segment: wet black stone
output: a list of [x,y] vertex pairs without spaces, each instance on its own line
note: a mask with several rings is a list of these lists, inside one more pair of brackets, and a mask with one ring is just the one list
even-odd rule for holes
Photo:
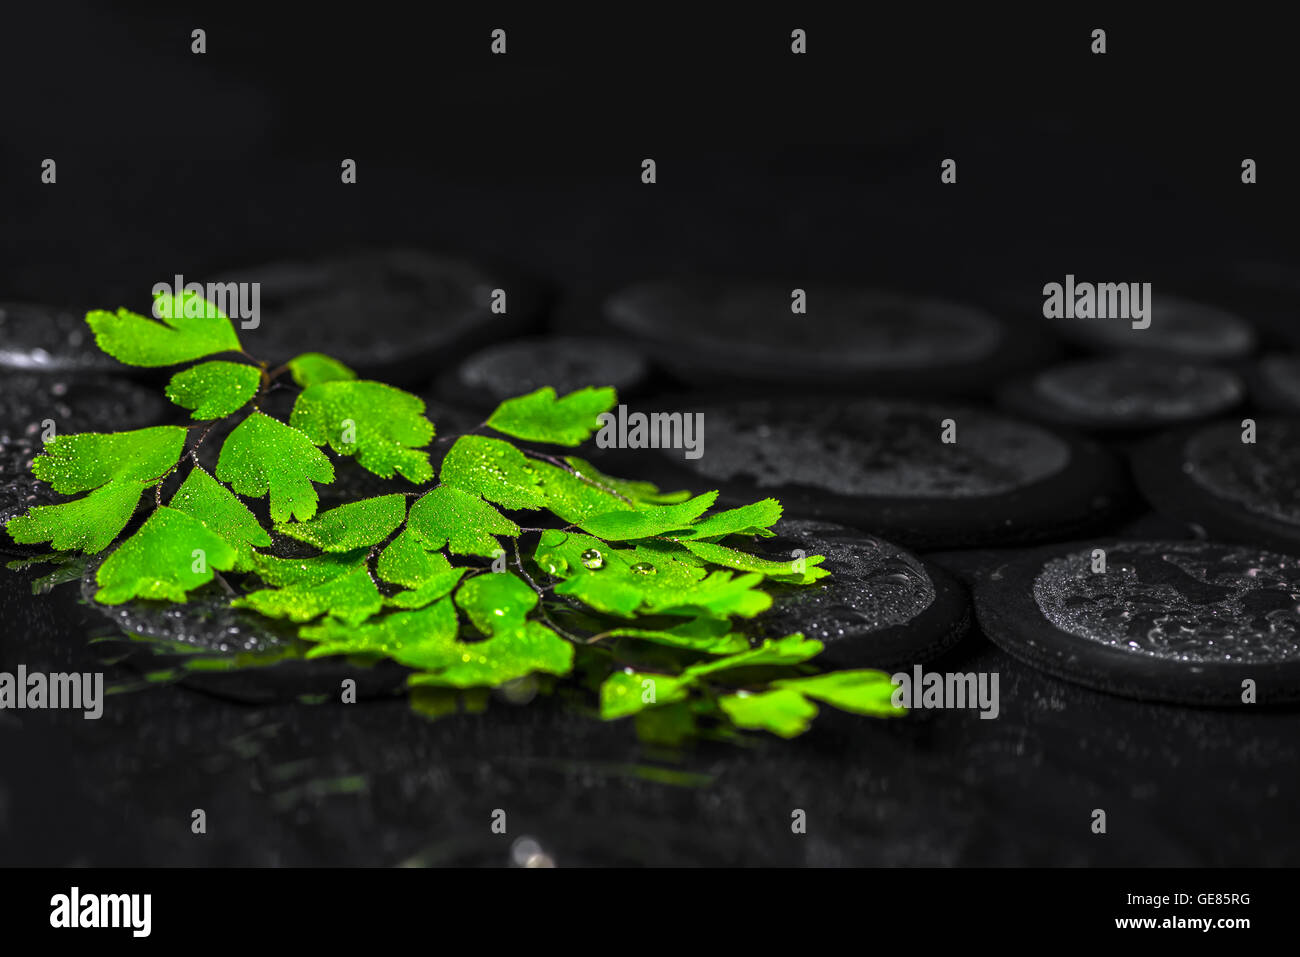
[[1240,419],[1175,430],[1145,442],[1133,455],[1133,472],[1145,497],[1162,514],[1197,525],[1219,539],[1257,543],[1287,551],[1300,547],[1300,419],[1264,416],[1256,419],[1256,443],[1245,443]]
[[968,630],[971,618],[966,590],[946,572],[882,540],[841,525],[785,518],[774,527],[778,536],[745,544],[744,549],[777,560],[789,561],[796,549],[806,556],[825,555],[822,565],[832,575],[808,586],[768,585],[774,595],[773,607],[752,621],[753,634],[762,638],[777,638],[796,632],[824,643],[825,649],[816,659],[819,666],[829,669],[889,668],[927,662],[952,648]]
[[129,430],[176,420],[178,410],[166,400],[161,390],[129,381],[97,375],[38,374],[14,372],[0,377],[0,434],[39,442],[49,420],[56,434]]
[[[1051,355],[1050,342],[1031,328],[1017,329],[1015,335],[996,317],[977,308],[920,296],[853,287],[758,281],[669,280],[638,283],[612,294],[603,307],[610,326],[643,342],[654,358],[684,380],[702,386],[702,380],[776,383],[879,393],[984,391],[989,383]],[[808,314],[791,313],[791,289],[804,288],[808,297]]]
[[[1266,552],[1256,546],[1231,546],[1202,542],[1123,542],[1102,540],[1050,546],[1010,556],[988,568],[974,583],[974,602],[980,628],[989,638],[1012,655],[1051,674],[1105,692],[1152,701],[1225,706],[1241,706],[1245,679],[1255,682],[1258,706],[1300,702],[1300,559]],[[1105,551],[1106,572],[1091,572],[1093,549]]]
[[1057,318],[1044,320],[1063,339],[1088,350],[1098,352],[1130,352],[1142,355],[1162,355],[1204,361],[1239,359],[1253,352],[1257,344],[1257,335],[1253,326],[1240,315],[1228,308],[1165,294],[1156,286],[1152,291],[1150,326],[1136,329],[1131,318]]
[[[1050,540],[1110,519],[1125,503],[1127,483],[1118,461],[1092,442],[967,405],[890,400],[760,400],[695,407],[705,418],[703,456],[692,461],[677,449],[658,450],[663,469],[652,477],[671,487],[718,487],[729,501],[750,501],[770,495],[781,500],[788,516],[842,522],[911,548],[953,548]],[[957,424],[956,444],[941,443],[942,422],[951,417]]]
[[15,303],[0,303],[0,368],[32,372],[73,373],[130,371],[97,348],[93,334],[85,321],[84,314],[42,305]]
[[649,370],[647,362],[637,350],[611,339],[592,337],[567,337],[533,338],[529,337],[491,346],[467,358],[455,372],[442,380],[441,391],[449,400],[490,410],[506,399],[531,392],[544,386],[551,386],[561,395],[586,387],[614,386],[621,397],[634,393],[646,380]]
[[1242,401],[1246,390],[1239,376],[1230,370],[1200,364],[1153,357],[1116,356],[1055,365],[1007,384],[999,393],[1000,404],[1016,414],[1080,429],[1108,432],[1137,431],[1202,419],[1231,409]]
[[[235,323],[246,352],[277,364],[308,350],[336,357],[366,377],[403,384],[428,380],[477,346],[517,334],[534,322],[541,299],[536,285],[508,271],[419,250],[401,249],[343,254],[309,260],[280,262],[232,270],[215,281],[260,282],[260,316],[256,328],[243,328],[244,319]],[[491,292],[496,287],[507,291],[507,313],[490,313]]]
[[[95,601],[97,570],[114,548],[89,562],[80,584],[81,600],[113,624],[124,638],[135,639],[121,660],[143,676],[168,673],[165,678],[229,699],[247,703],[297,700],[304,696],[326,695],[341,699],[343,679],[355,680],[358,699],[389,696],[403,692],[407,671],[389,661],[362,664],[337,656],[309,660],[302,657],[309,644],[296,637],[297,625],[229,606],[231,596],[216,582],[190,593],[185,603],[137,600],[109,606]],[[314,549],[277,534],[269,553],[283,557],[308,557]],[[248,580],[248,588],[262,587],[254,576]]]

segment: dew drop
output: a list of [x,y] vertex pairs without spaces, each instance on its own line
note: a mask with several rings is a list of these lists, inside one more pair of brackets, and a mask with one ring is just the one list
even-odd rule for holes
[[642,561],[636,563],[631,566],[631,571],[640,574],[650,575],[657,574],[657,568],[649,562]]
[[584,567],[595,570],[604,566],[604,558],[599,550],[592,548],[584,551],[581,556],[581,561]]

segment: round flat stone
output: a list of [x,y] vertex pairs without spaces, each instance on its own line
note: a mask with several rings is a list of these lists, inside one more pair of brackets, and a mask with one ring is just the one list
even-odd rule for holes
[[[305,695],[339,695],[343,678],[355,680],[359,699],[400,694],[404,688],[407,671],[386,660],[367,667],[339,655],[310,660],[303,657],[306,644],[296,637],[297,625],[229,606],[230,596],[215,582],[191,592],[186,603],[138,600],[108,606],[93,600],[98,587],[94,576],[111,549],[90,562],[81,581],[82,602],[100,613],[140,646],[125,662],[147,675],[158,675],[210,693],[249,704],[296,700]],[[271,553],[283,557],[312,554],[313,549],[274,533]],[[259,587],[256,577],[249,577],[251,587]]]
[[876,290],[827,285],[806,287],[807,314],[792,314],[792,286],[773,282],[745,282],[666,280],[634,284],[611,295],[603,309],[611,326],[646,343],[656,359],[682,377],[695,381],[701,374],[732,379],[837,386],[876,391],[954,389],[984,384],[988,378],[1024,364],[1028,356],[1037,355],[1035,336],[1009,336],[1003,324],[984,310],[950,302]]
[[1013,655],[1054,675],[1103,691],[1145,699],[1194,704],[1241,705],[1245,680],[1253,682],[1261,705],[1300,701],[1300,559],[1254,547],[1183,541],[1119,541],[1045,547],[1000,564],[975,584],[976,615],[987,637]]
[[1242,442],[1244,429],[1239,421],[1219,422],[1163,435],[1143,445],[1134,455],[1134,471],[1145,497],[1162,513],[1199,525],[1215,537],[1256,542],[1286,550],[1300,546],[1300,419],[1263,417],[1256,420],[1255,443]]
[[768,585],[774,596],[773,608],[751,621],[752,634],[760,638],[779,638],[797,631],[826,645],[816,662],[827,668],[886,668],[928,662],[953,646],[967,632],[971,617],[965,589],[944,571],[885,541],[842,525],[786,518],[773,527],[778,536],[743,546],[746,550],[777,560],[789,561],[792,557],[822,555],[826,558],[820,566],[832,574],[809,586]]
[[99,349],[83,314],[41,305],[16,303],[0,303],[0,368],[33,372],[75,373],[90,372],[123,372],[126,368]]
[[14,372],[6,374],[0,381],[0,434],[23,437],[38,441],[49,426],[58,434],[103,431],[120,431],[150,426],[176,418],[177,409],[164,398],[161,389],[149,387],[127,380],[98,375],[79,376]]
[[1229,370],[1187,362],[1149,357],[1116,356],[1073,362],[1055,366],[1011,383],[1001,391],[1000,401],[1006,408],[1021,415],[1073,427],[1099,431],[1139,430],[1196,420],[1224,412],[1240,404],[1246,393],[1241,378]]
[[1130,318],[1062,318],[1045,320],[1064,339],[1091,350],[1154,353],[1208,361],[1241,358],[1251,353],[1256,347],[1256,335],[1252,326],[1240,316],[1228,310],[1176,297],[1162,295],[1154,289],[1150,306],[1149,327],[1135,328]]
[[544,386],[552,386],[561,396],[588,386],[613,386],[621,396],[632,393],[644,383],[649,373],[648,363],[640,353],[614,340],[594,337],[568,337],[538,338],[530,337],[489,346],[466,359],[454,373],[443,380],[442,392],[450,399],[480,407],[494,407],[506,399],[531,392]]
[[[1124,488],[1121,470],[1108,454],[1092,443],[1059,435],[1039,426],[970,406],[900,400],[757,400],[704,407],[703,455],[687,460],[682,450],[662,449],[661,454],[710,484],[718,486],[731,498],[751,500],[771,494],[781,499],[789,515],[845,522],[913,548],[961,547],[1048,538],[1089,525],[1109,515]],[[955,443],[941,441],[946,421],[952,419],[956,429]]]
[[[402,249],[332,256],[308,261],[280,262],[231,271],[217,281],[259,284],[260,305],[255,327],[247,317],[234,322],[246,352],[277,364],[305,351],[323,352],[340,359],[364,376],[402,383],[427,380],[478,345],[518,333],[537,316],[538,296],[535,286],[517,277],[465,260],[417,250]],[[493,289],[506,290],[506,314],[491,312]]]

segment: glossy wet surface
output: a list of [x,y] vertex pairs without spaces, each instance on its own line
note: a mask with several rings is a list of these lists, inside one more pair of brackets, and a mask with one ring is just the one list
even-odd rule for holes
[[797,553],[826,556],[823,566],[832,576],[809,588],[791,588],[781,591],[772,608],[757,621],[763,634],[779,637],[797,630],[826,644],[866,636],[886,628],[907,624],[932,604],[935,597],[935,587],[922,563],[913,555],[889,543],[832,524],[787,519],[776,527],[780,537],[755,544],[755,551],[788,560]]
[[1084,418],[1108,420],[1118,425],[1131,421],[1172,423],[1218,413],[1233,406],[1243,398],[1245,390],[1238,376],[1229,371],[1195,364],[1149,361],[1121,357],[1080,362],[1051,368],[1040,373],[1032,380],[1036,395],[1063,412]]
[[792,287],[767,284],[682,282],[666,281],[635,285],[614,295],[606,305],[607,315],[624,332],[691,344],[693,348],[717,350],[733,360],[807,365],[833,371],[910,368],[923,369],[989,358],[997,348],[1004,333],[995,318],[977,309],[947,302],[873,290],[838,287],[806,288],[807,313],[792,313]]
[[1181,542],[1131,544],[1106,550],[1104,572],[1097,572],[1092,549],[1049,561],[1034,581],[1033,590],[1040,611],[1055,627],[1088,641],[1169,660],[1194,663],[1225,662],[1270,663],[1300,659],[1300,560],[1256,549]]
[[622,396],[641,385],[648,374],[648,365],[639,353],[612,339],[558,337],[554,338],[527,338],[484,349],[465,360],[447,387],[462,392],[461,398],[480,397],[493,407],[506,399],[550,385],[560,396],[589,386],[614,386]]
[[[934,404],[889,401],[759,402],[706,409],[706,455],[687,464],[707,478],[723,481],[743,478],[766,490],[790,484],[806,485],[849,496],[955,499],[976,498],[1014,490],[1059,472],[1069,461],[1069,448],[1045,429],[988,412]],[[947,419],[955,420],[957,441],[946,445],[940,438]]]
[[[508,866],[513,839],[531,836],[560,867],[587,864],[1062,864],[1294,864],[1294,846],[1282,841],[1299,793],[1292,769],[1300,759],[1300,718],[1294,714],[1236,713],[1147,704],[1104,695],[1050,678],[974,638],[938,668],[1000,673],[1002,705],[999,720],[983,721],[973,712],[925,711],[901,721],[877,721],[826,712],[809,736],[789,743],[758,737],[750,748],[703,744],[677,757],[644,748],[627,723],[605,724],[542,697],[523,707],[493,699],[485,712],[428,721],[398,697],[339,705],[340,675],[316,678],[321,704],[292,699],[254,705],[164,682],[143,683],[137,671],[101,664],[118,646],[86,643],[83,636],[96,615],[67,606],[53,617],[11,572],[0,571],[6,606],[6,659],[49,670],[107,669],[107,682],[137,689],[109,696],[99,722],[61,711],[0,713],[0,746],[9,757],[0,788],[0,832],[9,863],[92,864],[383,864]],[[1100,805],[1137,840],[1100,840],[1088,830],[1091,810]],[[188,829],[194,807],[207,810],[209,834],[198,838]],[[796,807],[809,815],[808,835],[792,836],[789,823]],[[507,811],[508,835],[489,830],[495,809]]]
[[1183,471],[1204,489],[1251,512],[1290,526],[1300,525],[1300,420],[1268,419],[1257,430],[1254,443],[1243,443],[1241,423],[1227,422],[1208,427],[1192,436],[1185,445]]

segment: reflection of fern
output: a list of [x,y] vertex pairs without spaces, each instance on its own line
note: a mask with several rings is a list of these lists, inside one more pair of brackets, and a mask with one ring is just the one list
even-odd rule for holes
[[[753,647],[732,621],[756,616],[772,605],[764,581],[807,586],[825,576],[821,555],[785,562],[755,556],[726,542],[769,535],[782,510],[774,499],[707,515],[718,494],[663,493],[652,484],[607,476],[582,459],[520,448],[505,439],[467,433],[453,442],[427,491],[378,495],[319,512],[317,486],[333,483],[337,456],[380,476],[428,486],[435,474],[426,450],[435,432],[420,398],[382,383],[363,381],[336,359],[309,352],[274,370],[244,353],[229,319],[199,297],[161,295],[155,307],[162,323],[121,310],[87,316],[100,348],[129,365],[162,366],[206,360],[174,374],[165,392],[200,424],[54,437],[32,470],[59,493],[87,495],[61,504],[36,507],[6,525],[15,541],[92,554],[106,550],[127,528],[147,490],[152,490],[151,514],[99,565],[95,600],[108,605],[143,599],[185,603],[188,593],[215,580],[229,589],[231,605],[294,624],[315,655],[388,657],[414,670],[408,683],[426,698],[570,674],[600,685],[601,714],[608,719],[638,714],[642,730],[661,740],[681,740],[702,718],[791,736],[807,729],[820,701],[863,714],[894,714],[889,678],[872,670],[809,676],[804,666],[823,646],[796,634]],[[548,387],[503,403],[481,427],[521,440],[573,447],[590,438],[617,400],[613,388],[586,388],[560,398]],[[269,387],[288,375],[300,389],[287,424],[260,410]],[[247,410],[222,444],[214,475],[200,466],[197,452],[217,422]],[[269,553],[274,534],[307,543],[317,554],[293,559]],[[265,527],[239,497],[267,498],[270,527]],[[183,468],[186,477],[164,504],[164,481]],[[523,527],[502,511],[546,516]],[[237,592],[221,572],[244,575]]]

